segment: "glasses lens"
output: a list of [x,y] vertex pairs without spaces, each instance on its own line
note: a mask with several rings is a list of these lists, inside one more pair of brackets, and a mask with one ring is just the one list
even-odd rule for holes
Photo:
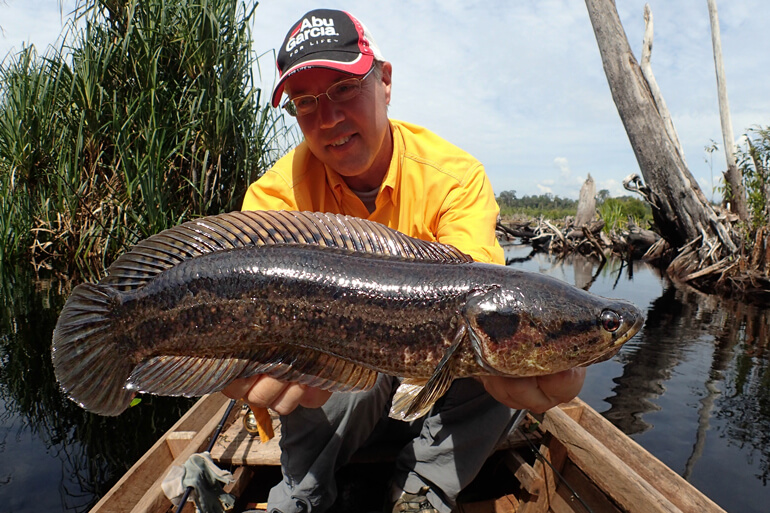
[[333,85],[327,90],[327,94],[330,99],[335,102],[340,102],[352,99],[360,93],[361,89],[361,80],[357,78],[344,80]]
[[285,107],[289,114],[296,117],[308,114],[314,111],[317,106],[317,97],[310,95],[304,95],[288,100]]
[[297,117],[297,112],[296,107],[293,101],[292,100],[288,100],[283,104],[283,108],[287,111],[287,113],[293,117]]

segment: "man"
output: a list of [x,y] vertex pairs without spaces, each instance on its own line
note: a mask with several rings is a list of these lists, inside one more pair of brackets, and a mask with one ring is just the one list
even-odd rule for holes
[[[498,208],[484,168],[475,158],[421,127],[387,118],[392,86],[392,65],[385,61],[367,29],[349,13],[332,10],[314,10],[304,15],[289,31],[276,57],[280,76],[271,101],[276,108],[285,92],[288,97],[283,106],[296,119],[306,139],[250,187],[243,202],[243,210],[287,209],[341,213],[376,221],[415,237],[454,245],[478,261],[503,264],[503,256],[494,231]],[[414,437],[399,454],[391,499],[392,511],[450,512],[459,491],[474,478],[481,466],[510,429],[518,409],[542,411],[575,397],[582,386],[585,372],[581,369],[544,377],[519,379],[495,377],[457,380],[427,416],[412,423]],[[381,375],[372,391],[337,395],[260,375],[232,383],[225,392],[231,397],[243,398],[253,407],[269,407],[282,415],[282,471],[285,479],[271,491],[267,510],[285,513],[326,511],[336,499],[334,472],[365,442],[386,414],[398,381]]]

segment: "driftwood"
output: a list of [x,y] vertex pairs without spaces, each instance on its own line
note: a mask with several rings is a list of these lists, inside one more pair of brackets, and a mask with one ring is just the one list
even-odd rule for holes
[[[568,217],[564,221],[558,222],[542,219],[523,221],[498,221],[497,230],[499,239],[509,241],[517,239],[526,244],[530,244],[535,252],[540,251],[562,256],[574,253],[596,258],[603,262],[612,254],[625,259],[647,259],[646,253],[657,243],[661,252],[660,237],[653,232],[641,229],[630,221],[628,230],[620,232],[613,232],[609,235],[603,231],[605,224],[604,220],[596,220],[580,228],[575,227],[575,221]],[[663,249],[669,248],[666,244]]]

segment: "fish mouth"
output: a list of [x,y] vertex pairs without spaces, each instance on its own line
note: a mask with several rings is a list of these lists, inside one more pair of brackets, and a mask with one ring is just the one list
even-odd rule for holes
[[628,327],[624,333],[617,338],[611,347],[619,347],[630,339],[638,333],[643,326],[644,322],[644,317],[641,315],[634,315],[635,319],[632,325]]
[[586,367],[593,364],[609,360],[618,354],[623,344],[624,344],[639,332],[644,323],[644,317],[638,314],[633,324],[621,335],[603,352],[598,355],[593,359],[580,365],[582,367]]

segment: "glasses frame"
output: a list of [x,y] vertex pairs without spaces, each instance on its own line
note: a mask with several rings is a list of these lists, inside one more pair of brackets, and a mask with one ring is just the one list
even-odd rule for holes
[[[335,103],[340,103],[351,100],[359,96],[362,90],[364,81],[371,75],[375,68],[374,65],[363,77],[353,77],[339,81],[331,85],[326,91],[316,95],[306,94],[308,95],[300,95],[286,100],[282,106],[291,117],[301,117],[312,113],[317,110],[319,103],[319,98],[324,95],[331,101]],[[356,85],[356,92],[351,96],[341,100],[336,100],[328,93],[339,86],[347,83]],[[314,104],[313,108],[301,114],[298,114],[296,100],[306,100],[313,97]]]

